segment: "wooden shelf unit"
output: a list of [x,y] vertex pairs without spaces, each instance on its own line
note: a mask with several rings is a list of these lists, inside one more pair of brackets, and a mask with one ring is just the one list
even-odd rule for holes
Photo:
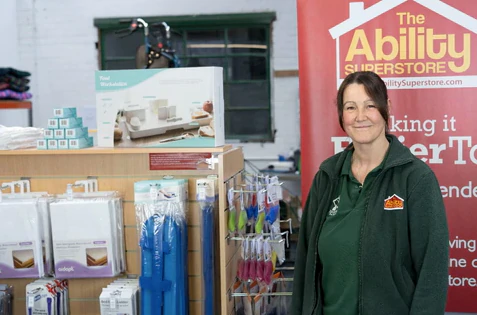
[[[219,193],[219,208],[216,212],[216,272],[217,314],[230,314],[233,309],[233,303],[228,294],[233,270],[230,258],[237,253],[238,247],[227,244],[227,207],[226,194],[227,188],[243,170],[244,164],[242,149],[226,146],[219,148],[202,148],[186,149],[182,148],[154,149],[107,149],[95,148],[79,150],[34,150],[0,151],[0,183],[29,178],[32,191],[46,191],[52,194],[64,193],[67,184],[93,176],[97,178],[99,190],[117,190],[123,195],[124,222],[127,268],[126,275],[140,275],[140,252],[138,244],[134,203],[134,182],[142,180],[161,179],[166,175],[189,179],[188,225],[189,245],[189,302],[191,315],[202,314],[203,293],[201,284],[202,278],[200,270],[201,255],[199,203],[195,199],[195,179],[213,175],[218,175]],[[70,279],[70,309],[72,315],[100,315],[99,296],[102,288],[112,282],[115,278],[91,278],[89,279]],[[212,170],[188,170],[158,171],[150,170],[149,161],[149,153],[188,153],[212,153],[218,157],[218,162]],[[0,279],[0,282],[14,286],[14,315],[25,314],[25,285],[35,279]]]

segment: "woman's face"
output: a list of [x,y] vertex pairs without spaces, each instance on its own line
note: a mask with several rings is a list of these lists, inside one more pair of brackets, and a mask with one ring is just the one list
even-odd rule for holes
[[343,95],[343,126],[345,131],[355,144],[372,144],[375,140],[385,136],[386,123],[379,111],[377,105],[367,94],[363,85],[354,83],[346,88]]

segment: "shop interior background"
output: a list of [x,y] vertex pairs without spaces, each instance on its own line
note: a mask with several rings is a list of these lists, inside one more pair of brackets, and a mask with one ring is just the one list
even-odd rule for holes
[[[269,45],[270,57],[269,63],[271,90],[270,96],[271,112],[271,129],[275,131],[271,140],[258,142],[242,142],[238,140],[228,140],[229,143],[236,143],[243,146],[245,159],[260,169],[277,160],[278,155],[286,155],[298,149],[300,144],[299,113],[299,96],[296,1],[292,0],[215,0],[197,1],[187,0],[165,1],[147,1],[105,0],[100,2],[91,0],[75,1],[45,0],[2,0],[2,7],[0,11],[0,32],[2,39],[0,54],[0,67],[13,67],[31,72],[31,88],[33,108],[33,126],[38,127],[45,127],[53,107],[77,107],[82,116],[91,118],[85,122],[91,126],[95,121],[93,116],[95,100],[94,71],[99,69],[98,52],[96,45],[99,40],[98,30],[94,25],[94,20],[104,18],[162,16],[261,13],[275,13],[277,19],[271,24]],[[3,110],[0,115],[0,124],[26,126],[28,122],[26,113],[9,110]],[[296,183],[293,187],[298,190],[300,185]],[[449,315],[455,315],[459,313],[445,313]]]

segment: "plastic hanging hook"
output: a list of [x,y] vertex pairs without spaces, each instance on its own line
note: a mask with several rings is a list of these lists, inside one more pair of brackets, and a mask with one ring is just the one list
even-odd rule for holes
[[73,185],[71,184],[67,184],[66,193],[67,200],[72,200],[73,198]]
[[150,197],[152,201],[157,201],[158,197],[158,193],[157,184],[151,184],[150,187]]

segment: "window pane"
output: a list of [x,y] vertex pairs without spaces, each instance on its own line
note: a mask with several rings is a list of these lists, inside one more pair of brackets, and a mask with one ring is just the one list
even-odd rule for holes
[[266,33],[265,28],[239,28],[235,29],[228,29],[228,52],[233,53],[266,53],[268,48],[266,41]]
[[229,57],[229,80],[267,80],[267,72],[266,57],[259,57],[248,56],[244,57]]
[[227,118],[226,122],[229,126],[228,130],[231,136],[252,135],[260,135],[264,136],[270,134],[270,112],[267,110],[244,110],[238,111],[229,110],[227,113]]
[[225,53],[224,42],[224,30],[198,30],[196,31],[187,31],[187,50],[185,53],[189,55],[202,55],[223,54]]
[[217,57],[203,58],[197,58],[193,57],[195,58],[189,58],[185,60],[184,61],[184,65],[188,67],[197,67],[208,66],[225,67],[225,60],[226,59]]
[[116,61],[108,61],[104,62],[104,69],[101,70],[112,70],[131,69],[136,69],[136,65],[135,60],[118,60]]
[[225,92],[227,96],[229,108],[246,107],[269,107],[269,99],[268,82],[258,82],[256,83],[251,83],[229,84],[226,86],[226,90]]
[[136,32],[126,37],[120,38],[112,31],[104,31],[104,47],[101,47],[105,53],[105,57],[119,57],[134,56],[138,47],[144,43],[143,37],[143,33],[139,32]]

